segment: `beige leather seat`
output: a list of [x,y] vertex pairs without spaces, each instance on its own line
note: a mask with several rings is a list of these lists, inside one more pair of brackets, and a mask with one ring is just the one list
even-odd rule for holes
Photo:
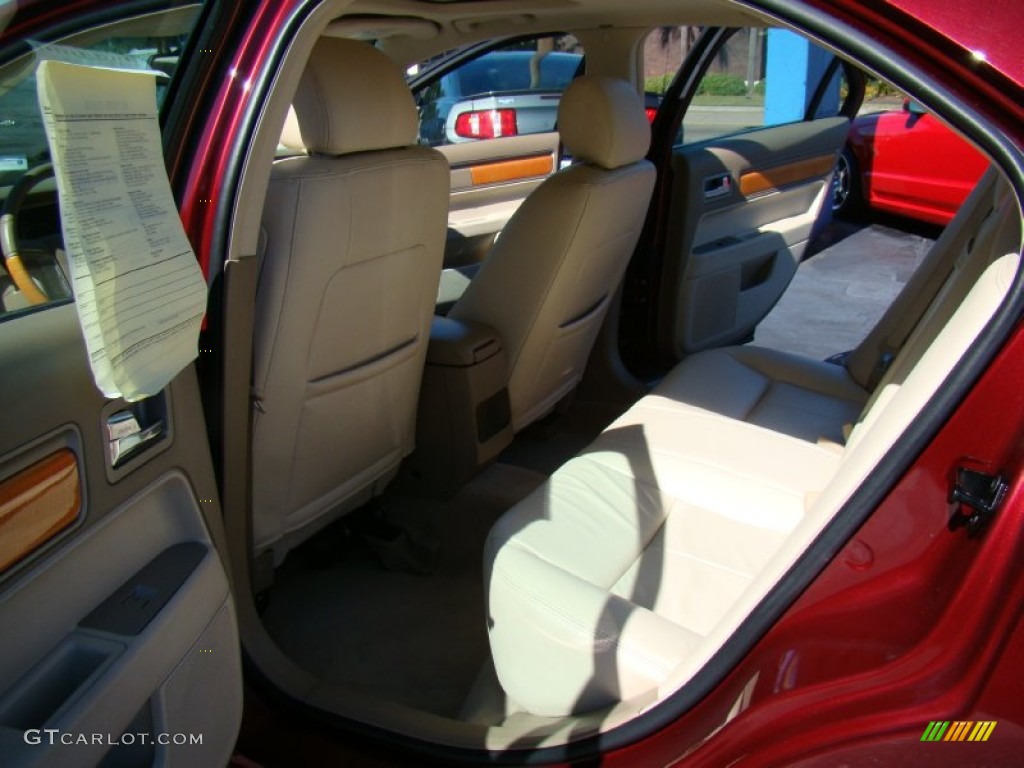
[[442,260],[448,207],[449,168],[442,154],[415,145],[418,119],[412,97],[398,68],[382,53],[363,42],[326,38],[316,44],[293,101],[297,120],[286,125],[283,145],[304,147],[307,155],[278,161],[273,168],[263,215],[266,243],[258,291],[254,357],[253,538],[257,552],[272,548],[280,555],[334,517],[379,493],[413,446],[416,404]]
[[[556,716],[589,711],[624,702],[623,709],[633,713],[676,691],[704,666],[807,549],[951,375],[1009,291],[1020,264],[1022,214],[1008,186],[992,172],[986,176],[881,323],[852,357],[851,369],[754,348],[729,348],[694,354],[534,492],[496,522],[485,547],[489,635],[496,675],[505,694],[504,711]],[[843,426],[855,422],[847,439]]]
[[551,176],[529,196],[508,223],[474,279],[448,315],[455,319],[483,322],[497,329],[509,357],[509,391],[513,429],[519,430],[550,411],[579,381],[595,338],[639,236],[655,180],[654,166],[643,159],[649,146],[649,128],[639,96],[626,82],[610,78],[585,76],[574,81],[566,90],[559,105],[558,123],[563,145],[578,163]]
[[[941,322],[948,320],[948,315],[977,280],[979,270],[987,265],[984,258],[972,258],[975,247],[992,247],[991,239],[999,232],[1004,238],[1010,230],[998,230],[992,225],[994,210],[1006,210],[1008,189],[992,169],[981,180],[904,288],[863,342],[850,354],[845,367],[759,347],[727,347],[698,353],[685,359],[659,384],[658,391],[675,400],[811,442],[846,443],[849,433],[881,389],[880,382],[889,382],[913,365],[926,347],[914,344],[915,353],[900,354],[933,306],[944,307]],[[992,251],[1001,255],[1010,245],[997,243]],[[939,332],[935,320],[931,320],[930,336]],[[956,299],[947,293],[958,285]]]

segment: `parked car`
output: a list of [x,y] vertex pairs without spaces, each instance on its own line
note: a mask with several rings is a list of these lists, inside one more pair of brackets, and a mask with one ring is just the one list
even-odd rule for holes
[[856,215],[868,209],[900,215],[939,225],[948,223],[988,166],[988,161],[982,154],[933,115],[913,101],[905,100],[902,109],[859,115],[852,123],[848,143],[838,161],[834,182],[833,211],[841,215]]
[[[451,57],[442,57],[417,73],[418,82],[428,81],[430,85],[419,88],[420,136],[423,143],[433,145],[550,132],[556,129],[557,109],[561,94],[572,79],[583,72],[583,58],[581,54],[554,51],[498,50],[470,59],[463,65],[449,69],[447,62]],[[653,121],[660,102],[659,94],[648,91],[645,95],[645,110],[649,121]],[[432,78],[433,70],[445,71],[440,77]]]
[[[0,6],[0,118],[17,97],[16,126],[0,127],[0,371],[0,760],[5,766],[450,765],[666,766],[1017,765],[1023,750],[1024,448],[1024,279],[1020,263],[1024,166],[1024,75],[1016,1],[957,4],[798,0],[416,2],[317,0],[188,3],[29,0]],[[745,343],[789,286],[822,208],[861,98],[856,86],[822,97],[849,66],[874,71],[945,119],[992,162],[965,212],[843,366]],[[404,70],[484,38],[489,46],[559,33],[576,35],[594,66],[562,94],[558,129],[577,163],[558,169],[558,135],[538,133],[423,147]],[[759,127],[742,92],[737,127],[679,144],[679,125],[713,62],[786,97],[793,119]],[[435,302],[453,213],[468,234],[479,220],[504,222],[475,279],[444,308]],[[687,50],[652,129],[643,117],[641,51],[660,58]],[[121,55],[183,44],[157,115],[158,84]],[[859,314],[858,296],[848,294],[831,319]],[[149,361],[124,383],[110,371]]]
[[[451,109],[446,120],[446,136],[450,143],[556,131],[557,108],[562,94],[558,91],[530,92],[481,96],[459,102]],[[647,92],[645,96],[645,113],[649,122],[653,122],[661,99],[658,94]]]
[[[420,125],[421,141],[429,145],[464,142],[477,139],[553,131],[560,94],[581,69],[582,54],[554,51],[502,50],[491,51],[447,71],[419,93]],[[445,58],[434,65],[445,68]]]

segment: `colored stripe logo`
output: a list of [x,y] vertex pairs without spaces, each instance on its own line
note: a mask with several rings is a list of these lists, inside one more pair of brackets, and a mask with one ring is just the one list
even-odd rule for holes
[[991,735],[996,725],[996,721],[931,721],[925,729],[920,741],[925,742],[952,741],[961,742],[965,741],[982,742],[987,741]]

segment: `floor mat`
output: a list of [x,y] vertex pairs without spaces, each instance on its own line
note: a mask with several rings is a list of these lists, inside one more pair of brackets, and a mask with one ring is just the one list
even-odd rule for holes
[[445,502],[422,500],[389,493],[382,497],[388,519],[407,530],[428,532],[440,541],[441,553],[438,569],[429,576],[386,570],[360,538],[333,536],[341,554],[329,567],[311,568],[299,552],[291,553],[279,570],[263,622],[283,652],[308,671],[331,682],[344,684],[442,716],[456,715],[480,667],[489,652],[485,625],[481,559],[484,539],[494,520],[546,479],[542,474],[510,465],[494,464],[466,485],[452,500]]

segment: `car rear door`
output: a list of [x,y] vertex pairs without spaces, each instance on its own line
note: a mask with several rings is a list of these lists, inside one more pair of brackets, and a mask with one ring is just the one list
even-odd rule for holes
[[663,353],[678,358],[698,350],[746,340],[787,288],[814,232],[828,196],[831,174],[850,128],[845,112],[850,91],[836,57],[789,31],[752,29],[722,34],[707,59],[709,66],[683,101],[689,100],[679,139],[670,153],[660,298],[659,343]]
[[[163,2],[131,5],[132,17],[76,6],[75,15],[51,14],[44,22],[28,8],[7,21],[0,47],[0,107],[13,122],[0,131],[0,187],[28,274],[45,299],[36,305],[4,272],[0,287],[0,627],[0,761],[6,766],[65,765],[143,765],[222,766],[229,760],[241,719],[242,697],[241,664],[234,607],[218,545],[222,538],[218,498],[194,365],[188,364],[160,392],[136,402],[104,396],[95,384],[62,250],[54,181],[44,173],[18,206],[14,198],[27,169],[38,169],[49,159],[35,94],[35,55],[25,41],[91,65],[104,55],[173,71],[176,62],[196,52],[190,35],[204,25],[203,7]],[[163,111],[180,108],[187,95],[181,92]],[[167,91],[167,78],[155,78],[159,92]]]

